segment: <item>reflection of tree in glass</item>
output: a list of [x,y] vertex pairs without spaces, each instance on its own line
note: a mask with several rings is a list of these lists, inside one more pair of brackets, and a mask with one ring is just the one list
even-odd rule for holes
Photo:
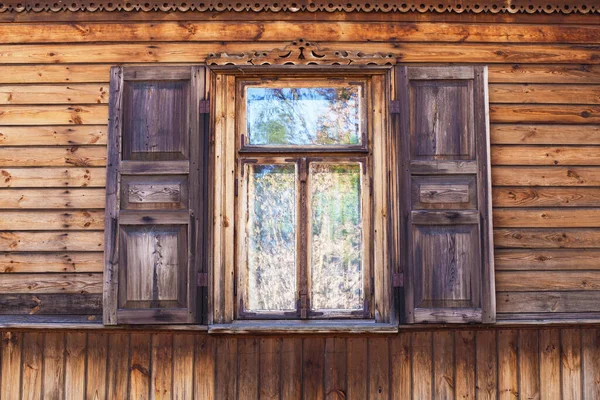
[[363,309],[362,230],[360,183],[361,173],[360,164],[312,164],[310,179],[312,197],[311,204],[312,209],[311,288],[313,309]]
[[296,274],[295,257],[296,253],[295,184],[295,165],[250,165],[248,173],[248,212],[247,229],[248,251],[248,302],[246,310],[295,310]]
[[357,86],[340,88],[247,88],[247,121],[250,144],[257,145],[295,145],[308,144],[325,145],[360,144],[359,90]]

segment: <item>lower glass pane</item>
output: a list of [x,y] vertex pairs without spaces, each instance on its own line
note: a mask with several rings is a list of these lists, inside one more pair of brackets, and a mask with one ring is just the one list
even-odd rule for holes
[[295,310],[296,274],[296,168],[294,164],[287,165],[283,164],[255,165],[249,164],[247,171],[247,207],[246,224],[248,277],[245,306],[245,311],[284,311]]
[[361,190],[361,163],[344,164],[312,163],[310,169],[311,201],[311,294],[313,310],[363,310],[364,298],[362,213]]

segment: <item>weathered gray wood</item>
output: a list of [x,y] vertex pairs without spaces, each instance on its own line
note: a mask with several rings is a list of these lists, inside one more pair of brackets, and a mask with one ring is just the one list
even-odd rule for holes
[[[189,145],[188,128],[190,79],[189,70],[186,80],[160,80],[132,81],[124,80],[123,93],[123,109],[126,113],[123,122],[123,144],[122,154],[123,160],[138,160],[142,161],[165,160],[177,160],[188,159],[188,149]],[[156,71],[163,71],[168,68],[161,68]]]
[[171,324],[196,322],[196,257],[197,249],[199,204],[196,188],[206,169],[199,169],[201,147],[200,143],[199,102],[205,92],[203,67],[177,67],[172,70],[165,67],[125,67],[121,70],[122,96],[118,107],[111,102],[111,117],[121,121],[120,142],[122,153],[118,155],[119,137],[113,132],[109,153],[109,161],[115,158],[119,168],[107,182],[107,198],[113,214],[108,234],[112,238],[113,270],[108,285],[112,290],[107,296],[115,315],[111,322],[133,324],[152,323]]
[[118,243],[119,191],[121,148],[122,114],[122,90],[123,82],[122,77],[123,71],[121,67],[113,67],[111,70],[109,111],[108,148],[106,178],[106,193],[104,247],[104,261],[103,322],[107,325],[115,325],[117,321],[116,316],[118,284],[118,256],[119,252]]
[[483,67],[399,67],[396,81],[401,110],[399,133],[402,139],[400,159],[408,160],[400,173],[401,185],[410,187],[410,194],[403,190],[402,211],[407,238],[401,244],[407,265],[405,284],[406,322],[491,322],[495,320],[491,215],[491,182],[489,163],[489,128],[487,82],[487,70]]
[[0,294],[0,314],[13,315],[23,314],[36,315],[75,314],[96,315],[102,312],[102,296],[99,294],[71,294],[67,295],[63,294]]
[[128,209],[145,210],[152,209],[187,209],[188,203],[188,189],[186,176],[174,176],[124,176],[121,183],[121,209]]

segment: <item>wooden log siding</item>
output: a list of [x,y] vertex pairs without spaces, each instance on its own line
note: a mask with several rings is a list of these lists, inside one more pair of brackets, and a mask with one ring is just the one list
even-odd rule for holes
[[203,333],[129,332],[45,332],[4,330],[0,332],[0,358],[1,368],[0,395],[2,399],[50,398],[89,399],[257,399],[344,399],[351,400],[386,399],[390,400],[417,399],[596,399],[600,398],[600,329],[591,327],[567,328],[410,331],[373,337],[273,336],[220,336]]
[[[443,63],[475,63],[489,65],[493,205],[498,319],[600,318],[600,39],[597,16],[467,16],[386,15],[386,24],[377,21],[374,14],[362,21],[350,14],[326,14],[330,21],[319,21],[324,15],[310,15],[311,22],[299,15],[281,15],[282,21],[265,20],[262,14],[255,14],[256,20],[206,22],[200,14],[68,14],[80,22],[65,21],[61,14],[19,14],[14,22],[0,22],[0,314],[9,300],[18,305],[14,312],[64,321],[64,315],[80,315],[72,318],[95,318],[100,313],[98,284],[101,282],[102,252],[104,247],[102,230],[105,189],[109,69],[112,64],[191,65],[201,63],[209,52],[238,52],[282,47],[307,32],[318,32],[310,37],[325,48],[393,52],[400,63],[430,65]],[[57,293],[72,299],[49,305]],[[39,306],[31,299],[35,295],[43,303]],[[349,342],[361,349],[365,342]],[[7,12],[0,19],[10,21]]]

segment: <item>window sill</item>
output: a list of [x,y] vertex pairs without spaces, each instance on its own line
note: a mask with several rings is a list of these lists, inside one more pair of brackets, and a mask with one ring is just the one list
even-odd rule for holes
[[311,321],[236,321],[229,324],[220,324],[210,325],[208,329],[209,333],[232,333],[236,334],[251,333],[281,334],[282,333],[398,333],[398,324],[378,323],[372,320],[364,321],[349,320],[327,321],[322,321],[313,320]]

